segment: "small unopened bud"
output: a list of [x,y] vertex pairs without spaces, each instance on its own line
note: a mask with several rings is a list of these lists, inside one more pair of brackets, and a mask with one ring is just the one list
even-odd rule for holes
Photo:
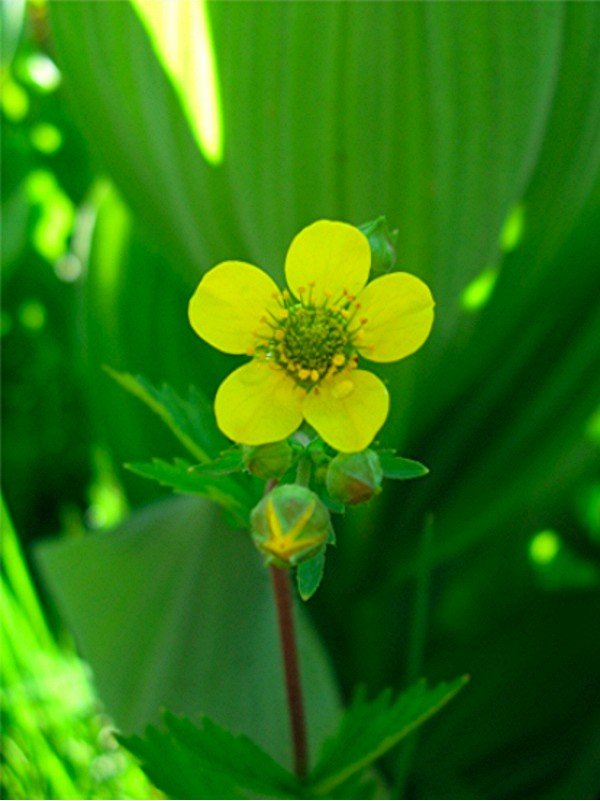
[[326,477],[326,485],[329,495],[335,500],[344,504],[355,505],[368,501],[381,491],[383,473],[378,454],[368,449],[359,453],[339,454],[330,462]]
[[281,478],[291,466],[293,458],[293,452],[289,443],[285,440],[258,446],[244,446],[243,451],[244,466],[254,475],[265,480]]
[[372,221],[359,226],[359,230],[367,237],[371,250],[371,274],[376,276],[392,271],[397,261],[396,247],[398,234],[398,230],[390,231],[385,217],[383,216]]
[[312,557],[326,544],[331,523],[328,511],[316,494],[304,487],[290,484],[277,487],[264,497],[251,513],[252,535],[255,543],[260,550],[269,556],[271,561],[281,566],[294,566]]

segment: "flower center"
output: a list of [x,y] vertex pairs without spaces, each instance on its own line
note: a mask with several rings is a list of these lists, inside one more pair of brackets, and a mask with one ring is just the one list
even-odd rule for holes
[[300,300],[296,301],[285,290],[276,296],[279,309],[262,320],[266,327],[255,334],[257,343],[252,355],[269,361],[279,369],[285,369],[302,388],[309,390],[317,386],[323,379],[331,377],[342,370],[357,367],[357,344],[362,335],[361,327],[368,321],[356,319],[361,305],[346,290],[335,302],[327,292],[325,301],[318,303],[313,302],[314,284],[307,290],[299,290]]

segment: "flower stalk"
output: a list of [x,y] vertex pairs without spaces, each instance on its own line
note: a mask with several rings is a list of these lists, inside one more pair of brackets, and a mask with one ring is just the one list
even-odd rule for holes
[[293,603],[289,570],[271,566],[270,570],[272,578],[277,611],[280,639],[284,668],[289,717],[294,756],[294,768],[297,775],[301,780],[307,776],[308,762],[308,746],[304,706],[293,612]]

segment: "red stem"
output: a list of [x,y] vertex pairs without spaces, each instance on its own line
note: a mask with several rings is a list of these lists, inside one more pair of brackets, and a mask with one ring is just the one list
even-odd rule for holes
[[271,571],[278,616],[279,630],[284,666],[290,724],[294,753],[295,772],[301,780],[306,776],[308,764],[308,752],[303,701],[293,615],[293,605],[289,571],[271,566]]

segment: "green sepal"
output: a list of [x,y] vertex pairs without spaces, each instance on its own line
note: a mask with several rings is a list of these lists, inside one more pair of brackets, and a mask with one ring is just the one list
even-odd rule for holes
[[333,453],[329,447],[318,436],[306,446],[306,452],[310,457],[314,465],[318,467],[322,465],[328,464],[333,456]]
[[156,481],[182,494],[192,494],[208,498],[223,508],[230,516],[235,526],[247,528],[249,524],[250,513],[255,501],[251,492],[234,479],[224,475],[203,475],[198,473],[195,466],[182,459],[175,459],[173,464],[157,458],[147,463],[132,463],[124,465],[127,469],[136,474]]
[[397,261],[397,241],[399,233],[398,228],[390,232],[385,215],[361,225],[359,229],[368,239],[371,251],[371,277],[378,276],[393,271]]
[[394,451],[379,451],[379,456],[382,470],[385,478],[395,480],[406,480],[423,477],[429,473],[429,469],[424,465],[417,461],[402,457],[396,456]]
[[317,554],[297,567],[296,576],[298,591],[303,601],[308,601],[314,594],[318,588],[323,578],[325,561],[325,553],[324,549]]
[[342,503],[332,498],[329,494],[324,484],[316,487],[315,491],[328,509],[332,512],[338,514],[345,514],[346,510],[346,506]]
[[142,376],[117,371],[105,365],[104,370],[122,387],[136,397],[161,418],[176,437],[195,459],[204,462],[213,458],[226,446],[227,441],[217,427],[212,405],[206,396],[198,389],[190,386],[187,399],[181,398],[169,385],[163,384],[159,389]]

